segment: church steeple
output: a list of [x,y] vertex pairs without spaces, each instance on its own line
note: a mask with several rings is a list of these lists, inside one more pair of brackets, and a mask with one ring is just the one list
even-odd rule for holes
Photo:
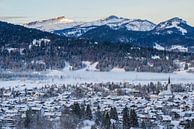
[[171,84],[171,80],[169,76],[168,80],[168,84]]
[[171,81],[170,76],[168,79],[167,89],[170,93],[171,91]]
[[172,97],[173,95],[171,88],[171,80],[169,76],[168,81],[166,87],[167,89],[159,93],[159,96],[166,97],[167,96],[168,97]]

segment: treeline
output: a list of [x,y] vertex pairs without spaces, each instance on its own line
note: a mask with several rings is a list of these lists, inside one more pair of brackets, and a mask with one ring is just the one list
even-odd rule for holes
[[[135,47],[128,44],[121,44],[99,43],[97,44],[93,42],[84,40],[73,40],[67,41],[61,40],[63,41],[52,41],[47,44],[43,41],[39,46],[32,45],[30,48],[26,47],[21,49],[21,46],[13,50],[9,50],[5,47],[2,47],[0,53],[0,65],[1,69],[26,70],[31,70],[42,71],[48,69],[61,69],[65,67],[67,62],[72,66],[72,70],[77,70],[86,67],[83,61],[89,61],[92,63],[98,62],[96,68],[100,71],[109,71],[116,67],[125,69],[126,71],[161,72],[172,72],[179,69],[178,63],[175,63],[176,60],[183,61],[190,65],[193,63],[194,55],[187,53],[180,53],[164,51],[158,51],[154,49],[144,48]],[[188,69],[188,65],[186,65],[185,69]]]
[[99,105],[96,110],[92,110],[90,106],[91,105],[80,105],[79,103],[75,102],[74,104],[69,107],[64,106],[62,110],[62,114],[59,120],[51,120],[45,117],[41,112],[41,111],[36,112],[34,111],[30,108],[26,111],[25,116],[26,117],[18,117],[18,121],[17,126],[16,128],[21,129],[46,129],[44,128],[51,129],[71,129],[82,128],[87,125],[84,125],[84,121],[88,121],[92,123],[91,128],[92,129],[129,129],[132,127],[140,127],[144,129],[146,129],[146,125],[144,121],[139,121],[135,110],[134,109],[130,109],[126,106],[122,111],[120,115],[123,117],[119,117],[119,115],[116,108],[114,107],[110,107],[110,109],[102,110]]

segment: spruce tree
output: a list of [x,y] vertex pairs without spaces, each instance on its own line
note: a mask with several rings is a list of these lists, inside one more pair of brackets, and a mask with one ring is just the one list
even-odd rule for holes
[[117,129],[117,128],[113,122],[112,127],[112,129]]
[[142,129],[146,129],[146,126],[144,121],[142,121],[141,126]]
[[117,110],[114,106],[114,108],[111,107],[110,112],[110,118],[116,120],[117,122],[118,119],[118,115]]
[[90,106],[91,105],[87,105],[86,112],[85,113],[86,119],[91,120],[92,118],[92,112]]
[[105,116],[105,117],[104,121],[105,119],[104,124],[105,129],[110,129],[111,124],[110,117],[108,113],[108,111]]
[[85,116],[85,114],[86,110],[84,104],[82,104],[81,107],[81,112],[83,119]]
[[103,116],[101,111],[100,110],[100,106],[98,106],[97,109],[96,113],[95,111],[96,120],[97,121],[95,121],[97,125],[100,125],[101,121],[102,123],[102,118]]
[[78,103],[77,102],[73,104],[72,109],[72,113],[80,118],[82,117],[81,109]]
[[32,123],[32,112],[31,108],[26,111],[26,116],[24,122],[24,127],[26,128],[30,128],[30,126]]
[[184,70],[188,70],[189,67],[187,63],[186,62],[184,69]]
[[130,129],[129,116],[129,111],[127,107],[125,107],[122,112],[123,114],[123,129]]
[[130,112],[130,117],[129,118],[130,122],[130,126],[133,127],[138,127],[138,120],[137,115],[134,109],[131,109]]
[[105,120],[107,111],[103,111],[102,116],[102,120],[101,118],[102,124],[103,127],[105,124]]
[[91,129],[98,129],[94,126],[95,125],[91,126]]
[[185,126],[184,129],[193,129],[194,125],[194,120],[189,120]]

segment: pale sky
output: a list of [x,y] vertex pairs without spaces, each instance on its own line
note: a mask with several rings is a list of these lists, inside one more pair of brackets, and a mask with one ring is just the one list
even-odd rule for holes
[[5,20],[10,22],[19,23],[27,22],[36,20],[45,19],[61,16],[64,16],[69,19],[80,21],[88,21],[106,17],[110,15],[115,15],[132,19],[140,18],[141,19],[146,19],[151,21],[155,23],[166,20],[173,17],[179,17],[185,19],[190,24],[194,26],[194,0],[0,0],[0,20]]

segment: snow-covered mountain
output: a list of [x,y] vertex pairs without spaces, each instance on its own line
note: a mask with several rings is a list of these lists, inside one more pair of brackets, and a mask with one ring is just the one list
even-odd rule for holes
[[186,21],[180,18],[176,17],[174,18],[173,18],[169,20],[159,23],[155,28],[154,31],[160,34],[162,33],[165,34],[180,33],[178,34],[186,35],[188,33],[192,30],[193,32],[193,27],[189,26]]
[[95,21],[86,23],[81,25],[80,27],[90,27],[94,26],[97,27],[106,25],[115,30],[122,28],[127,28],[127,30],[138,31],[147,31],[152,30],[155,26],[155,24],[151,22],[150,21],[137,19],[133,20],[125,18],[114,16],[109,16],[109,17]]
[[135,19],[137,20],[133,20],[131,21],[127,24],[126,25],[126,26],[128,30],[137,31],[149,31],[153,29],[156,25],[153,23],[147,20]]
[[26,24],[25,25],[26,27],[39,29],[45,31],[53,32],[59,34],[59,35],[63,35],[71,37],[79,37],[81,36],[90,30],[95,29],[98,27],[105,26],[105,25],[110,27],[110,28],[114,30],[125,29],[129,31],[153,31],[157,34],[166,34],[179,33],[183,35],[187,34],[189,30],[190,31],[193,31],[193,27],[189,26],[186,21],[180,18],[176,17],[166,21],[162,22],[157,25],[147,20],[135,19],[130,19],[121,17],[113,16],[109,16],[109,17],[102,19],[90,22],[78,22],[68,19],[64,17],[59,17],[51,19],[41,21],[37,21]]
[[65,29],[59,30],[54,31],[54,33],[56,33],[60,35],[64,35],[68,37],[79,37],[83,35],[87,32],[91,30],[95,29],[99,27],[106,26],[110,27],[113,30],[117,30],[124,29],[128,31],[149,31],[153,29],[156,25],[155,24],[151,22],[146,20],[142,20],[138,19],[132,20],[125,18],[114,16],[109,16],[109,17],[102,19],[90,22],[81,23],[80,25],[75,25],[74,27],[66,29],[68,28],[65,27]]
[[193,51],[194,45],[194,27],[188,25],[186,21],[180,18],[176,17],[165,21],[158,24],[157,25],[147,20],[135,19],[130,19],[121,17],[113,16],[109,16],[109,17],[90,22],[78,22],[60,17],[52,19],[34,22],[26,24],[25,26],[30,28],[34,28],[54,33],[58,35],[69,37],[80,38],[84,38],[95,41],[104,42],[108,42],[117,43],[115,42],[129,43],[141,46],[142,47],[150,47],[155,48],[156,44],[161,46],[167,49],[171,50],[171,48],[175,48],[172,46],[181,46],[177,48],[187,48],[183,50]]
[[151,22],[146,20],[142,20],[138,19],[132,20],[125,18],[114,16],[109,16],[109,17],[102,19],[90,22],[74,22],[73,20],[65,19],[64,17],[60,17],[47,20],[32,22],[24,25],[26,26],[26,27],[39,29],[45,31],[53,32],[58,34],[72,37],[78,37],[82,35],[88,31],[104,25],[109,26],[111,29],[116,30],[125,28],[126,30],[133,31],[149,31],[153,29],[156,25],[155,24]]
[[31,22],[23,25],[26,27],[31,28],[41,29],[39,30],[51,32],[57,30],[68,28],[71,28],[77,25],[81,24],[81,22],[74,22],[73,20],[67,19],[64,16],[60,17],[59,17],[46,20]]

